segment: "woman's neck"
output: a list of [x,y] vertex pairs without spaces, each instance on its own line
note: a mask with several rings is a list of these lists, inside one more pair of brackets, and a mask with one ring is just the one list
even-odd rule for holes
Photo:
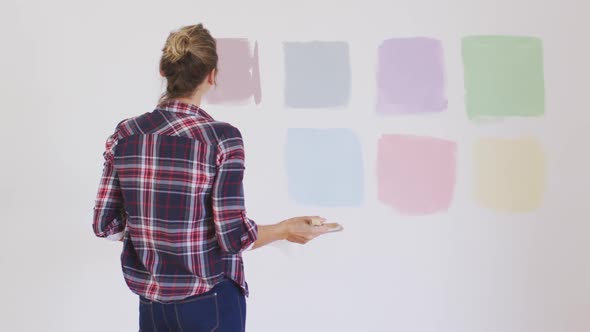
[[181,102],[194,105],[198,107],[200,107],[201,101],[201,95],[195,95],[190,97],[176,98],[175,99]]

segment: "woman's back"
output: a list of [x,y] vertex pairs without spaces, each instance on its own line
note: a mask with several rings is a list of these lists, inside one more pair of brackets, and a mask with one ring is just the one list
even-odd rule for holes
[[149,299],[165,302],[181,299],[208,291],[225,275],[247,290],[244,278],[240,251],[256,240],[256,225],[246,217],[242,186],[244,163],[243,142],[239,131],[228,123],[218,122],[197,106],[176,101],[169,101],[161,104],[152,112],[120,122],[115,132],[107,141],[105,156],[107,163],[112,163],[112,176],[104,176],[101,190],[104,200],[103,209],[96,209],[95,217],[96,233],[104,232],[118,224],[107,222],[117,203],[124,208],[127,233],[122,258],[125,280],[134,292]]

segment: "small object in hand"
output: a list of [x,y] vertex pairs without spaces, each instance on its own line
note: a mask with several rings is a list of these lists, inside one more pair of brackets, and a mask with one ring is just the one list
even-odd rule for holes
[[314,226],[319,226],[323,225],[324,218],[316,217],[312,217],[311,220],[311,225]]

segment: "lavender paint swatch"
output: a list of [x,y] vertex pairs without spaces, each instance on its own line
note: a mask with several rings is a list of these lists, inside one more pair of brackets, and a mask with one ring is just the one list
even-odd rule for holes
[[362,203],[364,190],[362,147],[359,138],[349,129],[323,129],[289,128],[287,136],[286,154],[287,160],[288,190],[290,197],[300,204],[331,207],[344,206],[357,206]]
[[440,41],[433,39],[421,37],[417,38],[394,38],[383,41],[379,48],[378,55],[377,82],[377,112],[383,114],[426,113],[443,111],[447,108],[446,87],[444,70],[443,51]]
[[349,45],[345,42],[315,42],[288,42],[284,44],[285,64],[285,105],[294,108],[319,108],[344,106],[349,102],[350,90],[351,72],[349,60]]
[[208,103],[215,104],[246,104],[253,96],[255,104],[259,104],[261,100],[261,88],[259,71],[258,48],[257,42],[255,42],[252,50],[251,42],[247,39],[235,38],[224,38],[216,40],[219,59],[218,66],[217,85],[205,95],[205,99]]

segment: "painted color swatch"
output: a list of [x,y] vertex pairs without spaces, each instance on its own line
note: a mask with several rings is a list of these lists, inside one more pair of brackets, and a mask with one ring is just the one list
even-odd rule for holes
[[285,64],[285,105],[294,108],[319,108],[343,106],[349,103],[351,72],[349,60],[349,45],[344,42],[316,42],[288,42],[284,44]]
[[466,107],[469,118],[521,116],[526,117],[543,115],[545,110],[543,58],[542,53],[542,43],[540,39],[528,37],[492,36],[471,36],[463,39],[462,49],[464,65],[464,75],[466,94]]
[[395,38],[383,41],[379,48],[378,55],[377,80],[377,112],[383,114],[440,112],[446,109],[448,104],[446,96],[443,51],[440,41],[427,38]]
[[289,129],[287,137],[287,166],[289,195],[297,202],[302,204],[334,207],[335,206],[355,206],[362,204],[363,194],[363,164],[361,146],[360,142],[354,133],[348,129]]
[[447,140],[427,137],[398,135],[383,135],[378,143],[378,161],[377,165],[378,187],[378,197],[381,202],[391,206],[401,213],[411,215],[424,215],[447,210],[451,203],[454,191],[456,175],[456,143]]
[[256,104],[259,104],[261,100],[261,87],[259,70],[258,49],[258,45],[256,41],[252,50],[251,43],[246,39],[229,38],[224,39],[217,39],[218,65],[217,85],[210,90],[205,96],[205,100],[209,103],[214,104],[246,104],[252,96]]
[[541,146],[534,139],[483,139],[476,143],[473,152],[473,188],[475,197],[484,207],[505,212],[525,212],[533,210],[540,206],[544,190],[545,165],[543,152]]

